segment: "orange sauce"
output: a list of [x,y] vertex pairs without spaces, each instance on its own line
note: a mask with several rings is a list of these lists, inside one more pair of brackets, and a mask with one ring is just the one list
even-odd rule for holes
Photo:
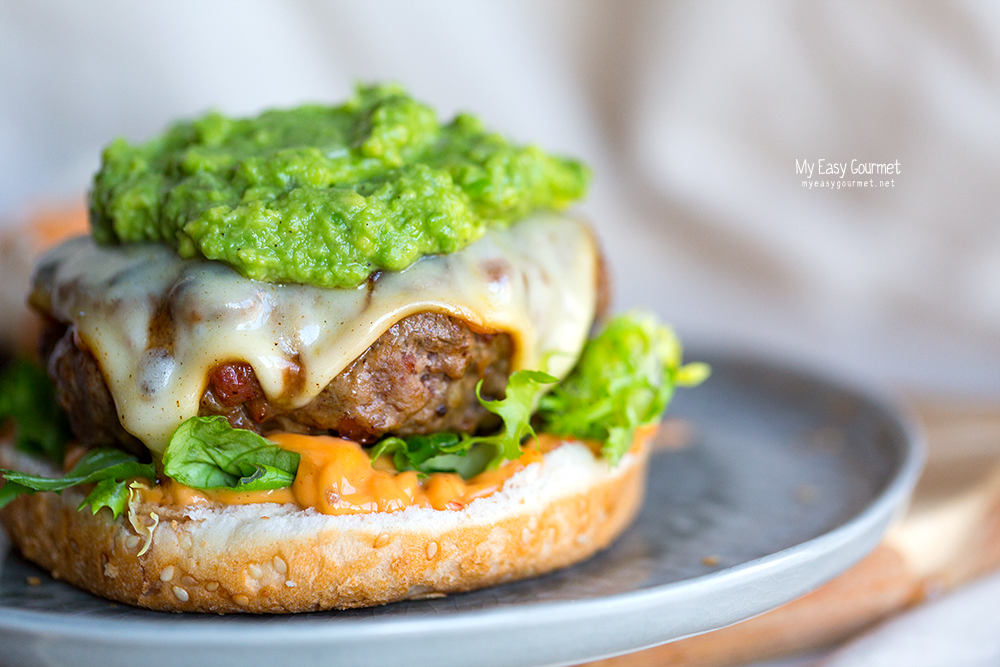
[[361,446],[352,441],[329,436],[310,436],[286,433],[268,434],[268,439],[285,449],[299,454],[301,458],[294,482],[291,487],[269,491],[252,491],[244,492],[221,489],[202,490],[189,487],[167,478],[154,488],[143,492],[145,501],[178,506],[214,503],[235,504],[272,503],[295,504],[303,508],[313,508],[324,514],[350,514],[399,511],[411,506],[430,507],[439,510],[459,510],[478,498],[488,496],[499,490],[507,479],[528,465],[542,460],[542,453],[533,448],[526,448],[519,459],[505,462],[497,470],[489,470],[467,480],[454,473],[433,473],[422,478],[414,471],[399,472],[376,469]]
[[[435,473],[422,477],[413,471],[397,472],[380,460],[373,465],[364,449],[354,441],[328,436],[310,436],[287,433],[273,433],[266,437],[284,449],[298,453],[302,457],[292,486],[276,490],[243,492],[223,489],[197,490],[169,479],[143,492],[145,501],[178,506],[218,503],[231,504],[279,503],[314,509],[324,514],[352,514],[399,511],[411,506],[428,507],[439,510],[460,510],[477,498],[486,497],[501,489],[506,480],[532,463],[541,462],[544,454],[565,443],[567,439],[544,433],[525,445],[520,458],[504,462],[498,469],[485,471],[467,480],[454,473]],[[631,451],[639,451],[656,433],[657,425],[637,429]],[[596,456],[600,456],[601,442],[582,441]]]

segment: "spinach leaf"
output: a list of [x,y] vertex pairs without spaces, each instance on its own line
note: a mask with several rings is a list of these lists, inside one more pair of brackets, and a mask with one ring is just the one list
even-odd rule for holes
[[193,417],[187,420],[175,431],[164,453],[162,461],[165,474],[183,484],[198,489],[227,488],[244,491],[269,490],[290,486],[294,480],[300,458],[298,454],[284,450],[252,431],[232,428],[223,416]]

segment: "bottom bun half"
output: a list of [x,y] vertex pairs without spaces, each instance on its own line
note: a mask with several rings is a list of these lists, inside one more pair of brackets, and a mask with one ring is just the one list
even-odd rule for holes
[[[611,467],[580,443],[567,443],[547,453],[542,463],[531,464],[510,478],[498,493],[474,501],[463,509],[444,511],[414,507],[399,512],[330,516],[288,505],[269,504],[172,507],[133,502],[128,513],[115,520],[108,509],[76,511],[83,495],[75,490],[19,497],[0,511],[0,518],[21,553],[59,578],[105,598],[158,610],[214,612],[287,613],[379,605],[406,599],[436,597],[538,575],[579,562],[610,544],[633,520],[643,500],[648,446],[628,455]],[[0,466],[50,475],[54,472],[5,443],[0,446]]]

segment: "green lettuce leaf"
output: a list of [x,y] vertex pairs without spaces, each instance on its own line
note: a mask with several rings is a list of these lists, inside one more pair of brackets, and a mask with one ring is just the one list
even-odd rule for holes
[[252,431],[232,428],[224,417],[191,417],[175,431],[164,453],[162,461],[165,474],[183,484],[199,489],[226,488],[243,491],[271,490],[290,486],[294,480],[300,458],[298,454],[284,450]]
[[683,365],[681,344],[672,330],[649,313],[633,312],[615,317],[598,336],[588,341],[575,368],[568,377],[540,401],[539,416],[546,432],[603,442],[602,454],[612,462],[616,462],[631,448],[636,428],[657,422],[671,399],[676,386],[693,386],[705,380],[711,371],[707,365],[698,363]]
[[94,488],[85,498],[78,508],[78,512],[89,505],[95,515],[103,507],[109,507],[116,519],[124,510],[129,497],[129,488],[130,480],[122,480],[106,479],[97,483]]
[[430,435],[415,435],[404,437],[388,437],[378,442],[369,453],[373,461],[385,454],[391,455],[396,469],[400,471],[415,470],[423,474],[431,474],[437,472],[457,473],[466,478],[471,478],[486,468],[496,453],[496,447],[485,444],[476,445],[465,441],[459,434],[449,433],[439,433]]
[[5,481],[4,485],[0,489],[0,508],[1,508],[23,493],[33,493],[33,491],[29,488],[11,481]]
[[507,384],[504,400],[484,401],[480,395],[481,380],[477,388],[477,396],[481,404],[488,410],[498,415],[503,419],[504,427],[500,433],[492,436],[474,436],[468,439],[474,444],[483,443],[494,445],[498,451],[487,467],[491,469],[498,467],[503,460],[513,460],[519,458],[521,454],[520,443],[526,437],[536,435],[529,421],[539,398],[549,385],[558,381],[555,377],[540,371],[523,370],[512,374]]
[[48,478],[13,470],[0,469],[0,477],[4,477],[5,483],[0,490],[0,508],[22,493],[34,493],[40,491],[60,492],[68,488],[83,484],[96,484],[95,488],[86,496],[79,509],[90,504],[94,513],[104,506],[110,507],[116,518],[123,511],[128,492],[122,490],[132,478],[155,479],[155,468],[152,463],[140,464],[135,457],[117,449],[100,448],[89,451],[67,474],[60,478]]
[[0,378],[0,421],[9,417],[17,423],[16,446],[27,453],[43,455],[57,464],[62,464],[65,445],[72,436],[66,415],[56,401],[55,390],[46,372],[36,364],[25,359],[18,359]]
[[467,449],[460,436],[454,433],[438,433],[429,435],[415,435],[404,437],[387,437],[378,442],[369,453],[373,461],[384,455],[391,455],[397,470],[416,470],[424,473],[441,472],[435,462],[438,457],[448,455],[463,457]]
[[477,386],[477,396],[484,407],[503,419],[503,427],[500,432],[488,436],[447,433],[385,438],[375,445],[370,452],[373,461],[383,454],[390,454],[397,470],[415,470],[424,474],[439,472],[455,472],[467,479],[486,469],[495,469],[505,460],[518,459],[521,454],[520,444],[525,437],[535,435],[530,422],[534,406],[548,385],[557,382],[556,378],[542,371],[516,371],[510,376],[504,399],[489,401],[482,398],[480,392],[482,381]]

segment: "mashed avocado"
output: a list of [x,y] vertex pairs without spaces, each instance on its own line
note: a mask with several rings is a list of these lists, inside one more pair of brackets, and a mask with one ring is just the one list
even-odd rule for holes
[[486,129],[476,117],[463,113],[441,126],[434,111],[394,85],[359,87],[353,99],[338,107],[312,106],[266,112],[255,118],[234,120],[213,112],[192,122],[180,122],[146,144],[134,145],[120,138],[107,147],[91,193],[92,234],[101,243],[152,241],[168,243],[183,257],[203,257],[228,263],[246,276],[265,281],[306,283],[324,287],[353,287],[377,270],[401,270],[425,255],[456,252],[482,236],[488,225],[507,225],[539,209],[561,209],[584,195],[590,172],[578,161],[550,156],[533,146],[516,146]]

